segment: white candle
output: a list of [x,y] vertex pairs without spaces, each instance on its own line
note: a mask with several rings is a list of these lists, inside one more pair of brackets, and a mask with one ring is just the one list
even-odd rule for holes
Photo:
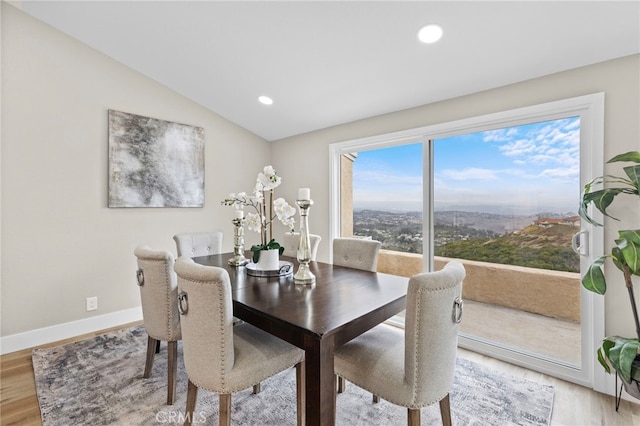
[[298,191],[298,200],[310,200],[310,188],[299,188]]
[[234,218],[239,219],[243,219],[244,215],[244,214],[243,210],[234,210]]

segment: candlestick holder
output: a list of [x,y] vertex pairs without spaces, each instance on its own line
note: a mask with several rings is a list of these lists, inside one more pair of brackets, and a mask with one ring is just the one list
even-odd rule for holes
[[228,261],[229,265],[238,267],[246,265],[250,261],[244,257],[244,236],[243,219],[236,218],[232,220],[234,227],[234,256]]
[[296,203],[298,205],[300,214],[300,240],[297,252],[297,258],[299,262],[299,267],[293,278],[295,284],[313,284],[316,282],[316,278],[309,268],[309,262],[311,261],[310,240],[308,228],[308,215],[310,206],[314,204],[312,200],[297,200]]

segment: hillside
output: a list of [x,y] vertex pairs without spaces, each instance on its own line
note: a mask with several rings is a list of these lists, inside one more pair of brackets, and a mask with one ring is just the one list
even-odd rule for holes
[[[558,225],[543,227],[532,225],[540,215],[526,216],[503,215],[482,213],[446,211],[434,213],[434,246],[436,255],[472,260],[574,272],[579,271],[579,258],[571,248],[571,238],[578,228],[574,226]],[[384,249],[422,254],[422,215],[418,212],[401,213],[370,210],[354,211],[354,235],[371,237],[382,242]],[[545,212],[544,217],[553,217]]]
[[579,230],[577,227],[561,225],[554,225],[547,227],[542,227],[531,225],[519,231],[507,234],[500,238],[504,240],[523,247],[528,247],[537,249],[545,247],[570,247],[573,235]]
[[487,238],[452,241],[446,243],[435,248],[435,255],[479,261],[572,272],[579,272],[579,257],[571,248],[571,239],[577,228],[572,226],[560,225],[554,225],[545,228],[531,225],[519,231],[492,238]]
[[434,211],[434,221],[436,226],[444,225],[473,228],[473,229],[490,231],[498,235],[519,230],[533,223],[539,215],[505,215],[490,213],[455,211]]

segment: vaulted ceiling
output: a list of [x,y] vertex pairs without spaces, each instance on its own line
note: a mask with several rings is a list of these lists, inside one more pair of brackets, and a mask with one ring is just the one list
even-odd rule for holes
[[[290,1],[286,2],[252,1],[18,1],[24,11],[266,139],[273,140],[488,89],[640,52],[640,1],[504,1],[473,1],[373,1]],[[419,43],[416,33],[422,26],[434,23],[442,27],[445,35],[435,44]],[[256,100],[261,94],[273,98],[274,104],[267,107]]]

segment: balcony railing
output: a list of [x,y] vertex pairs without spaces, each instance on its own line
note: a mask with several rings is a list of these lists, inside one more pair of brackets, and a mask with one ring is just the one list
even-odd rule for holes
[[[464,265],[467,274],[463,286],[463,299],[515,309],[575,323],[580,323],[580,275],[576,273],[564,272],[457,259]],[[381,250],[378,259],[378,271],[391,274],[409,277],[423,271],[423,258],[421,254],[405,253],[385,250]],[[435,257],[435,269],[439,271],[451,258]]]

